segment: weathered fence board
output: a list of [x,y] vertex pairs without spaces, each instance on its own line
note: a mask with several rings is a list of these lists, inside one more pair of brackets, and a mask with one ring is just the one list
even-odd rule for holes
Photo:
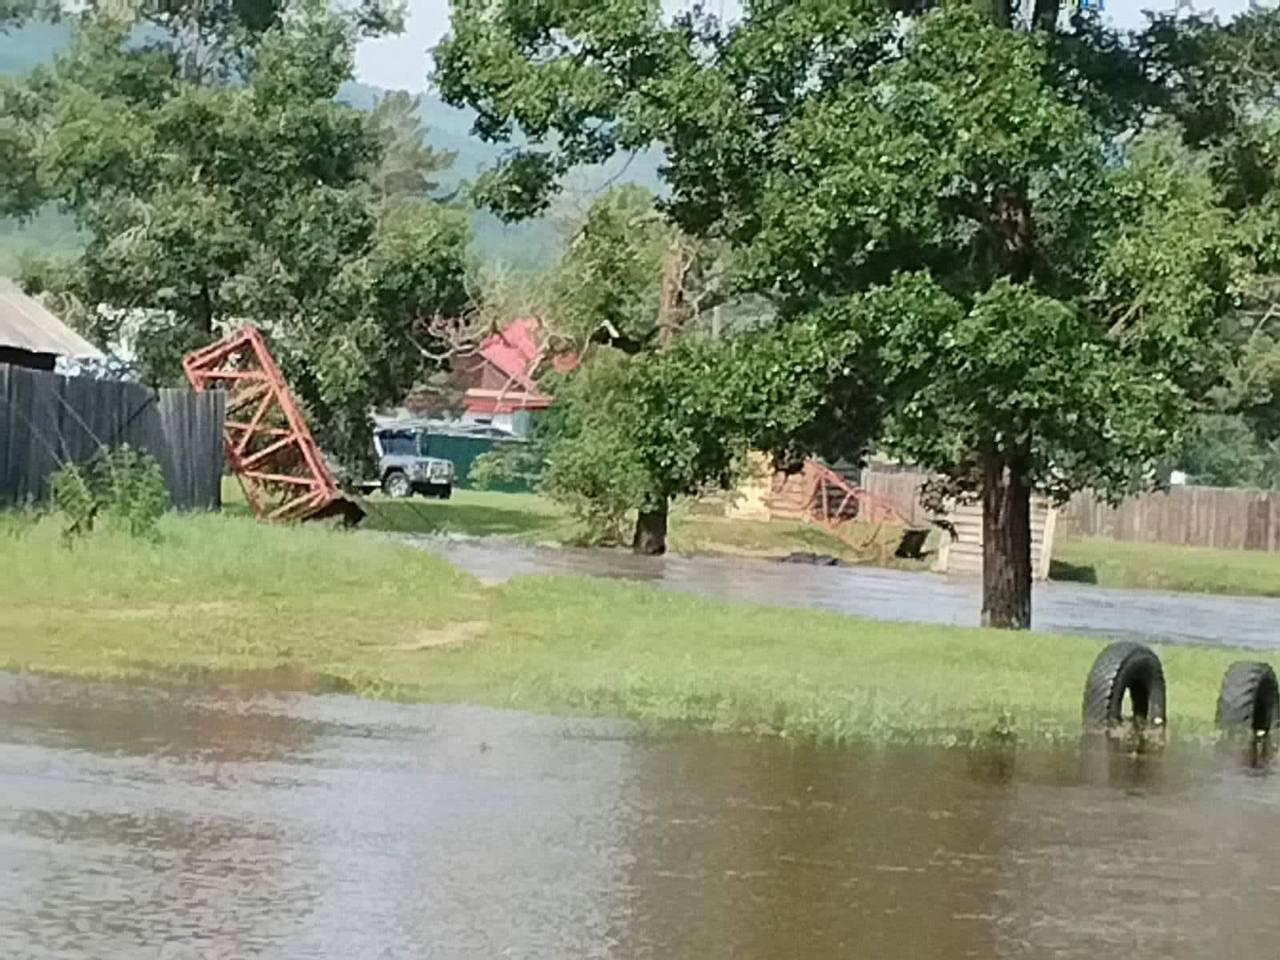
[[200,394],[181,389],[155,390],[131,383],[59,376],[51,373],[0,365],[0,502],[10,503],[44,499],[49,493],[49,476],[65,463],[84,463],[104,447],[115,447],[125,443],[153,454],[161,465],[172,504],[178,509],[219,509],[223,467],[222,432],[226,401],[220,392]]
[[[983,568],[984,556],[982,509],[981,504],[973,503],[954,506],[946,518],[954,531],[956,537],[944,536],[941,548],[934,560],[933,569],[937,572],[980,577]],[[1037,580],[1046,580],[1049,576],[1053,547],[1058,528],[1057,512],[1046,498],[1034,497],[1031,506],[1031,535],[1032,577]]]
[[861,486],[876,497],[888,503],[914,527],[928,527],[934,517],[921,502],[920,492],[923,485],[928,479],[928,475],[919,472],[903,471],[888,472],[869,468],[862,471],[860,479]]
[[[1168,493],[1150,493],[1128,499],[1115,509],[1088,491],[1079,493],[1057,513],[1057,537],[1094,536],[1118,540],[1251,550],[1280,551],[1280,493],[1244,489],[1186,486],[1172,488]],[[863,472],[861,485],[892,503],[897,509],[914,522],[927,522],[928,515],[919,501],[918,492],[928,475],[910,471],[884,472],[872,467]]]
[[1280,494],[1256,490],[1189,486],[1172,488],[1166,493],[1152,493],[1129,499],[1114,508],[1090,493],[1080,493],[1062,510],[1060,534],[1072,536],[1099,536],[1118,540],[1214,547],[1225,549],[1280,550]]

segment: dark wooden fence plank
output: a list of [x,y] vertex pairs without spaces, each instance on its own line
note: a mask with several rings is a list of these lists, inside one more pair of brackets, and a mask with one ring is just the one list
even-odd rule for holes
[[1060,512],[1059,536],[1098,536],[1127,541],[1163,543],[1242,550],[1280,550],[1280,493],[1243,489],[1186,486],[1173,488],[1165,493],[1151,493],[1128,499],[1114,509],[1088,492],[1079,494]]
[[[1233,549],[1280,551],[1280,493],[1246,489],[1180,486],[1163,493],[1151,493],[1127,499],[1114,509],[1087,490],[1076,495],[1059,513],[1056,537],[1093,536],[1118,540]],[[891,501],[906,517],[928,519],[918,501],[918,488],[928,477],[908,471],[884,471],[869,467],[862,475],[862,486]]]
[[88,461],[101,449],[127,444],[154,455],[162,467],[173,506],[181,510],[219,508],[223,464],[221,439],[226,402],[220,393],[197,394],[180,388],[155,391],[137,384],[79,378],[66,378],[50,373],[0,365],[0,504],[42,499],[48,495],[49,476],[64,463]]

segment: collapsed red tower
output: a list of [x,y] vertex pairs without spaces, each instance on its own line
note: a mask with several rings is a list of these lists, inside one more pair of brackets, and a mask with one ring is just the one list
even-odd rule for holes
[[227,396],[224,442],[227,459],[238,479],[255,516],[261,520],[303,520],[340,515],[349,525],[358,522],[365,513],[358,505],[343,497],[317,446],[309,428],[259,330],[248,325],[237,332],[184,358],[182,366],[194,390],[225,389]]

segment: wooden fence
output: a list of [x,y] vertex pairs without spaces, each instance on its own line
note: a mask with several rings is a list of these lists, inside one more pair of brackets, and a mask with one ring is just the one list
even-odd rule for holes
[[861,486],[873,495],[894,507],[908,522],[911,527],[929,527],[934,516],[921,504],[920,489],[929,477],[925,474],[911,471],[886,471],[868,467],[862,471],[859,481]]
[[[1118,540],[1237,549],[1280,551],[1280,493],[1243,489],[1187,486],[1172,488],[1168,493],[1150,493],[1127,499],[1116,509],[1089,492],[1081,492],[1057,512],[1056,537],[1095,536]],[[862,472],[862,486],[887,500],[914,523],[928,523],[928,515],[918,500],[918,490],[928,475],[909,471],[887,472],[872,467]]]
[[65,463],[81,463],[93,457],[103,446],[114,447],[125,443],[153,454],[161,465],[174,508],[218,510],[223,469],[222,433],[226,400],[220,391],[200,394],[180,389],[155,390],[131,383],[59,376],[51,373],[0,364],[0,504],[44,499],[49,493],[49,476]]
[[1152,493],[1129,499],[1115,509],[1088,492],[1079,494],[1062,510],[1059,519],[1059,534],[1070,536],[1096,536],[1120,540],[1251,550],[1280,551],[1280,493],[1243,489],[1188,486],[1171,488],[1167,493]]

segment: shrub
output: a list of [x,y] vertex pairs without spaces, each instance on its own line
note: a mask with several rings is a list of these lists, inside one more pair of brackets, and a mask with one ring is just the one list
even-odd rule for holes
[[123,445],[111,450],[103,450],[92,460],[84,464],[67,464],[52,476],[52,493],[54,504],[67,521],[63,536],[70,538],[86,535],[92,531],[98,518],[102,517],[113,527],[134,537],[152,539],[156,538],[159,519],[170,505],[162,471],[157,461],[145,452]]
[[541,475],[543,462],[539,452],[525,444],[505,445],[475,458],[469,470],[468,479],[472,486],[479,490],[491,490],[502,486],[523,485],[531,487],[536,485]]

